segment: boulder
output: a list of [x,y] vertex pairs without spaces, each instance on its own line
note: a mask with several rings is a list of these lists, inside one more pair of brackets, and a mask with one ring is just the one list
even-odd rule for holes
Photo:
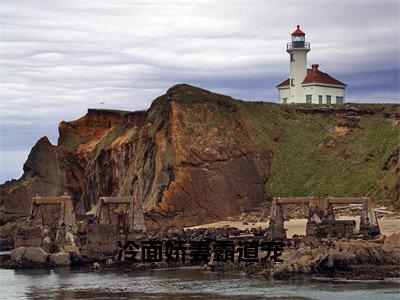
[[11,260],[17,262],[21,261],[26,250],[26,247],[19,247],[12,250],[11,251]]
[[44,263],[46,262],[49,255],[49,253],[48,253],[41,248],[39,247],[27,247],[25,253],[24,252],[24,257],[26,260],[38,263]]
[[11,259],[16,262],[21,262],[19,261],[25,260],[36,263],[44,263],[46,262],[49,255],[50,254],[45,251],[39,247],[18,247],[20,248],[13,249],[11,252]]
[[59,252],[60,253],[55,253],[50,255],[50,261],[53,265],[58,266],[68,266],[71,264],[70,257],[69,253]]

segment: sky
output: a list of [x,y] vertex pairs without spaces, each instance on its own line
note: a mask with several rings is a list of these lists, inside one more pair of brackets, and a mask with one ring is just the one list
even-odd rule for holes
[[53,145],[57,143],[59,121],[74,120],[84,115],[88,108],[109,108],[129,110],[147,109],[153,100],[175,84],[187,83],[240,99],[276,102],[277,94],[275,86],[287,78],[289,70],[289,56],[284,49],[298,23],[306,34],[306,40],[311,43],[311,50],[308,54],[308,64],[319,63],[320,70],[348,84],[346,102],[385,102],[400,103],[400,1],[187,1],[32,1],[2,0],[1,5],[1,96],[0,149],[0,183],[22,175],[22,165],[35,142],[42,136],[48,136]]

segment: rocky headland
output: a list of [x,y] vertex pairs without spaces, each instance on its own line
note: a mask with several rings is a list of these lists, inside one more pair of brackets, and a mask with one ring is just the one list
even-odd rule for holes
[[[86,115],[75,121],[60,123],[58,144],[53,146],[46,137],[41,138],[33,148],[24,166],[24,173],[20,179],[8,181],[0,186],[0,245],[3,250],[13,249],[10,255],[2,258],[1,265],[9,267],[58,266],[113,266],[116,248],[115,239],[110,242],[106,237],[159,238],[175,237],[184,239],[253,238],[268,238],[268,231],[262,228],[247,230],[230,227],[211,229],[183,229],[187,227],[236,218],[242,214],[252,213],[267,221],[272,196],[302,196],[335,197],[370,196],[377,206],[383,206],[395,211],[400,208],[400,105],[381,105],[351,104],[325,106],[291,105],[241,101],[184,84],[171,87],[166,94],[155,99],[148,110],[135,112],[110,110],[89,109]],[[372,277],[399,276],[399,234],[360,237],[355,234],[352,238],[296,236],[285,241],[284,262],[272,265],[240,265],[244,273],[283,278],[294,275],[327,274],[363,276],[370,273]],[[98,205],[100,197],[131,196],[139,200],[144,216],[145,233],[126,232],[114,224],[88,225],[89,212]],[[78,222],[73,226],[45,226],[27,221],[31,216],[32,196],[60,196],[65,193],[70,195]],[[301,208],[293,207],[290,211],[290,217],[305,215]],[[229,270],[229,265],[212,264],[207,266],[216,270]]]

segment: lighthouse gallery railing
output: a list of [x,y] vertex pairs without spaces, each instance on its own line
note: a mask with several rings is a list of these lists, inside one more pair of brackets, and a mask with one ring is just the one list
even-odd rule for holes
[[293,49],[295,48],[299,48],[310,49],[310,43],[308,42],[294,42],[292,43],[287,43],[287,50]]

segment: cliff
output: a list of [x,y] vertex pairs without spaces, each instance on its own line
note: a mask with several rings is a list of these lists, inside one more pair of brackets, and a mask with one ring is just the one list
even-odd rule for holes
[[24,174],[20,179],[7,182],[0,187],[0,217],[3,223],[17,214],[27,214],[32,195],[58,195],[66,192],[72,195],[77,213],[82,216],[101,196],[134,195],[143,201],[148,227],[189,226],[217,220],[252,209],[274,195],[291,196],[351,196],[370,195],[375,202],[400,209],[400,105],[360,105],[348,104],[335,106],[279,105],[270,103],[241,101],[187,85],[178,85],[169,89],[166,94],[154,100],[147,112],[138,112],[89,109],[85,116],[75,121],[60,123],[58,145],[53,147],[46,137],[37,142],[24,166]]

